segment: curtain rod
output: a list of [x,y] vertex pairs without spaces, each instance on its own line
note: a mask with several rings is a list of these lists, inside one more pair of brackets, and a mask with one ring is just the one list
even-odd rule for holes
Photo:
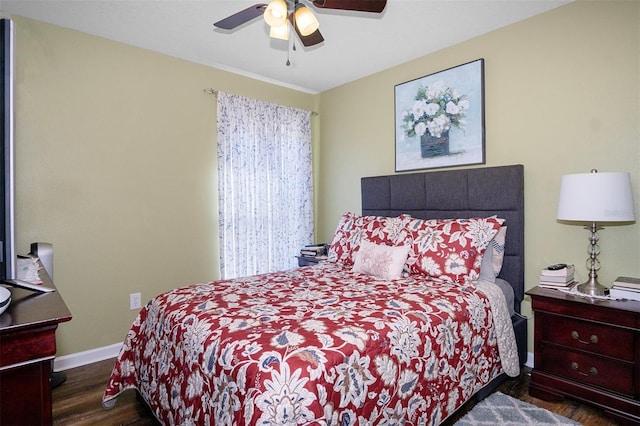
[[[207,94],[217,96],[217,95],[219,91],[215,89],[211,88],[204,88],[203,91],[204,92]],[[314,116],[320,115],[319,114],[319,113],[315,111],[311,111],[311,115]]]

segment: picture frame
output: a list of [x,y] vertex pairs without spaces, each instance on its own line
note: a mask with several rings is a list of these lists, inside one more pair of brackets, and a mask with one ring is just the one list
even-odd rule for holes
[[399,84],[394,87],[395,113],[395,168],[396,172],[477,164],[485,164],[484,68],[484,59],[482,58]]

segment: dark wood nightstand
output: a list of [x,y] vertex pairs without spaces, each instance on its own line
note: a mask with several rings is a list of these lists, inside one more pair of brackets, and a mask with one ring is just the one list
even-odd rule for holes
[[321,261],[326,259],[326,257],[324,258],[319,258],[303,256],[296,256],[298,260],[298,263],[299,267],[305,266],[314,265]]
[[[12,300],[6,311],[0,315],[0,422],[4,425],[51,425],[52,419],[51,374],[56,351],[55,331],[60,323],[70,321],[72,316],[59,292],[45,293],[37,293],[19,288],[10,288]],[[48,287],[55,287],[45,270],[41,269],[39,273],[44,285]]]
[[625,424],[640,424],[640,302],[591,299],[573,295],[556,290],[537,287],[526,293],[532,298],[532,308],[534,312],[534,368],[531,374],[530,395],[545,400],[557,400],[566,396],[602,408],[606,414]]

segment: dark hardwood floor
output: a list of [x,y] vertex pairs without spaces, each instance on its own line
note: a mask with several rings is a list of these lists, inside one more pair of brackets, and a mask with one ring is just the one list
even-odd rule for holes
[[[120,395],[114,407],[110,410],[104,410],[101,403],[103,392],[115,360],[112,359],[65,371],[67,375],[67,380],[64,384],[53,390],[53,413],[54,425],[157,425],[154,418],[137,399],[134,391],[127,391]],[[576,421],[586,426],[618,425],[617,423],[607,418],[597,409],[569,400],[558,402],[547,402],[529,396],[528,391],[529,377],[526,370],[517,378],[508,380],[497,389],[503,393],[544,408]],[[457,415],[447,421],[447,425],[452,424],[473,407],[475,401],[470,401]]]

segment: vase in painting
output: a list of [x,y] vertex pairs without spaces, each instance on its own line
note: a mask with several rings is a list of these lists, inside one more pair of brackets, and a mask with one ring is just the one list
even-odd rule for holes
[[429,158],[447,155],[449,155],[449,131],[447,130],[442,133],[440,137],[436,137],[431,135],[428,131],[421,136],[421,141],[420,145],[421,149],[421,158]]

